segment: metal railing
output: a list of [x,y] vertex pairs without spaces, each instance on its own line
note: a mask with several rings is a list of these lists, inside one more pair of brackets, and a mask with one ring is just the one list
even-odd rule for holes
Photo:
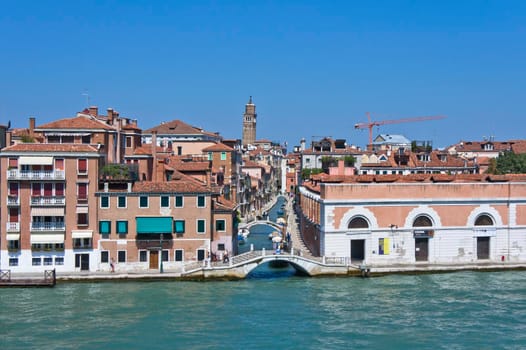
[[36,197],[31,197],[31,205],[65,205],[65,197],[63,196],[34,196]]
[[30,230],[33,231],[63,231],[65,230],[65,226],[64,222],[32,222],[31,225]]
[[7,201],[7,205],[20,205],[19,195],[8,195]]
[[61,180],[65,179],[65,170],[49,170],[33,171],[29,171],[14,169],[7,170],[7,179],[9,180]]
[[20,230],[20,222],[7,222],[6,225],[6,230],[9,232],[19,232]]

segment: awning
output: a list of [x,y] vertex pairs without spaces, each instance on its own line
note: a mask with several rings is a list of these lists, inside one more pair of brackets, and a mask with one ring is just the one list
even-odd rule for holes
[[38,157],[32,156],[34,157],[24,156],[20,156],[18,162],[21,165],[52,165],[53,163],[53,157],[47,156],[42,156]]
[[31,216],[64,216],[64,207],[39,207],[35,208],[31,208]]
[[93,231],[91,230],[72,230],[72,237],[73,239],[78,238],[92,238],[93,234]]
[[81,206],[83,207],[76,207],[76,212],[77,214],[82,213],[88,213],[88,211],[89,207],[85,206]]
[[8,233],[6,239],[8,241],[15,241],[20,239],[20,233]]
[[173,231],[173,217],[137,217],[136,222],[137,234],[158,234],[156,233],[171,234]]
[[47,244],[64,243],[64,234],[31,234],[31,244]]

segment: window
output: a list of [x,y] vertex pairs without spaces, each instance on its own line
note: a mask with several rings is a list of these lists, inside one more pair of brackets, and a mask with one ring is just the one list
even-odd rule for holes
[[493,221],[491,217],[485,214],[478,216],[477,219],[475,221],[475,226],[491,226],[493,225]]
[[428,217],[423,215],[418,217],[414,220],[413,227],[428,227],[433,226],[431,219]]
[[349,229],[365,229],[369,228],[369,226],[368,222],[365,218],[361,217],[354,217],[350,222],[348,226]]
[[40,183],[33,183],[32,186],[32,196],[35,197],[39,197],[41,194],[41,187]]
[[206,203],[205,205],[205,197],[203,196],[198,196],[197,199],[197,207],[201,208],[205,207]]
[[42,250],[42,244],[34,243],[35,244],[31,244],[31,249],[34,251],[38,251]]
[[118,199],[118,208],[126,208],[127,206],[127,197],[125,196],[119,196]]
[[175,261],[183,261],[184,254],[184,250],[180,249],[176,249],[178,250],[175,250]]
[[208,161],[212,161],[213,159],[213,153],[212,152],[208,152]]
[[182,146],[177,146],[177,155],[182,155]]
[[8,168],[10,169],[14,169],[18,168],[18,159],[16,158],[9,158]]
[[167,250],[163,250],[162,253],[162,261],[164,262],[169,261],[169,251]]
[[198,219],[197,222],[197,233],[205,233],[205,220],[201,219]]
[[101,251],[101,263],[108,263],[109,261],[109,251]]
[[127,234],[128,232],[128,221],[127,221],[121,220],[123,221],[117,221],[117,233],[120,234]]
[[44,257],[43,260],[43,265],[48,266],[53,264],[53,258],[51,257]]
[[101,196],[100,199],[100,207],[103,208],[108,208],[110,207],[109,198],[108,196]]
[[218,246],[218,251],[224,251],[225,249],[225,244],[223,243],[219,243]]
[[203,261],[205,258],[205,250],[203,249],[198,249],[197,252],[197,260],[199,261]]
[[87,199],[88,188],[88,184],[86,183],[78,183],[77,186],[77,200],[80,201],[86,201]]
[[77,225],[80,226],[86,226],[89,224],[88,219],[88,213],[77,213]]
[[169,196],[161,196],[161,206],[162,208],[166,208],[169,207]]
[[80,174],[84,175],[87,174],[88,170],[88,164],[87,159],[83,158],[82,159],[78,159],[77,164],[77,173]]
[[63,251],[64,249],[64,243],[57,243],[55,244],[54,245],[54,250],[57,251]]
[[55,265],[64,265],[64,258],[62,257],[55,257]]
[[224,232],[226,229],[226,227],[225,220],[223,219],[219,220],[216,220],[216,231],[220,232]]
[[148,208],[148,196],[140,196],[139,199],[139,207],[142,208]]
[[18,266],[18,258],[9,258],[9,266]]
[[111,221],[99,221],[99,230],[100,234],[110,234],[111,232]]
[[92,239],[90,238],[74,238],[73,241],[73,248],[76,249],[88,249],[92,247]]
[[118,263],[125,263],[126,261],[126,251],[118,251]]
[[56,183],[55,186],[55,195],[58,196],[64,196],[64,184],[62,183]]
[[140,251],[139,252],[139,261],[142,262],[147,262],[147,252],[146,250],[142,250]]
[[126,136],[126,148],[131,148],[132,146],[132,137],[130,136]]
[[10,182],[12,183],[9,183],[9,195],[14,196],[18,196],[18,183],[14,182]]
[[83,138],[81,139],[83,144],[90,144],[91,142],[91,135],[86,135],[81,137]]
[[8,250],[13,251],[18,250],[19,248],[19,240],[9,240],[8,243]]
[[175,196],[175,207],[178,208],[182,208],[184,204],[183,201],[183,196],[178,195],[180,196]]
[[33,257],[32,260],[32,266],[40,266],[41,264],[41,258],[39,257]]
[[227,155],[226,152],[221,152],[221,154],[220,159],[224,161],[225,160],[227,159]]
[[185,221],[183,220],[175,220],[174,223],[174,232],[177,234],[181,234],[185,232]]

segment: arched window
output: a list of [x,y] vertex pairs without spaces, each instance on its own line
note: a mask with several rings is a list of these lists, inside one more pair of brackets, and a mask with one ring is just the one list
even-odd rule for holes
[[369,224],[367,220],[365,218],[361,217],[357,216],[359,217],[354,217],[350,222],[348,226],[349,229],[365,229],[369,228]]
[[423,216],[419,216],[414,220],[413,225],[413,227],[429,227],[433,226],[431,219],[429,217],[425,216],[421,215]]
[[493,219],[488,215],[484,214],[479,216],[478,216],[474,224],[476,226],[490,226],[494,225]]

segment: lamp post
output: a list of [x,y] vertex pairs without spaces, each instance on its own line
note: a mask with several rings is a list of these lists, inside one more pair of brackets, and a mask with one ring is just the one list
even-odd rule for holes
[[162,273],[164,272],[163,267],[163,235],[161,232],[160,237],[160,273]]

